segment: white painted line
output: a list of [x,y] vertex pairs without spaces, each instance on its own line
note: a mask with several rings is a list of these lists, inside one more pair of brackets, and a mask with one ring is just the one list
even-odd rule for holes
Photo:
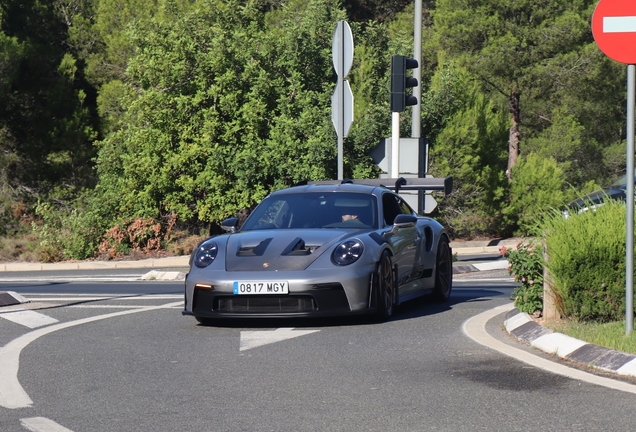
[[128,310],[110,313],[57,324],[35,330],[13,340],[3,347],[0,348],[0,406],[11,409],[26,408],[32,406],[33,402],[18,381],[19,360],[21,351],[32,342],[43,336],[56,331],[83,324],[106,319],[135,313],[170,308],[183,304],[180,302],[175,302],[157,306],[147,306],[132,310]]
[[321,331],[319,330],[295,330],[292,328],[280,328],[273,331],[243,331],[240,335],[240,351],[243,351],[261,346],[274,343],[293,338]]
[[636,16],[619,16],[615,17],[603,17],[603,33],[631,33],[636,32]]
[[481,271],[493,270],[502,269],[506,269],[509,265],[508,261],[506,260],[497,260],[497,261],[482,263],[476,263],[472,265]]
[[509,345],[496,339],[485,331],[486,323],[491,319],[514,308],[514,304],[507,304],[481,313],[469,319],[463,323],[462,330],[469,338],[482,345],[537,368],[573,379],[582,381],[629,393],[636,394],[636,385],[631,384],[595,375],[579,370],[542,358],[523,350]]
[[23,427],[33,432],[72,432],[70,429],[66,428],[51,420],[43,417],[35,417],[31,418],[25,418],[20,420]]
[[4,312],[0,312],[0,317],[18,324],[31,328],[32,329],[59,322],[58,320],[43,314],[30,310],[22,310],[12,310]]
[[531,345],[543,351],[551,354],[555,354],[563,359],[568,355],[587,344],[586,342],[582,341],[560,333],[553,333],[551,334],[547,334],[536,339],[531,344]]
[[141,296],[105,296],[83,297],[68,296],[66,297],[62,296],[58,297],[40,297],[30,296],[31,301],[46,302],[69,301],[90,301],[111,300],[115,301],[156,300],[160,300],[183,299],[183,294],[177,295],[159,295],[151,296],[147,295]]

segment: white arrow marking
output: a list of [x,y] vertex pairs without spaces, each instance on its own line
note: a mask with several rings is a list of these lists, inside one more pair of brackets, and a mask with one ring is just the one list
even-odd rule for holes
[[59,322],[58,320],[43,314],[30,310],[11,310],[0,313],[0,317],[21,325],[31,328],[31,329]]
[[35,417],[31,418],[25,418],[20,420],[23,427],[33,432],[72,432],[70,429],[66,428],[51,420],[43,417]]
[[313,333],[321,331],[319,330],[295,330],[292,328],[281,328],[273,331],[242,331],[240,337],[240,351],[243,351],[261,346]]
[[622,16],[618,17],[603,17],[603,33],[623,33],[636,32],[636,16]]

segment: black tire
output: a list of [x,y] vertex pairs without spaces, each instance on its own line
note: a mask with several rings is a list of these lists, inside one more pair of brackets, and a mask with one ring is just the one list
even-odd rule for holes
[[452,252],[449,243],[448,238],[444,236],[440,240],[438,245],[436,263],[436,269],[434,293],[434,298],[438,301],[447,301],[450,296],[452,289]]
[[385,251],[378,262],[374,276],[374,291],[376,307],[376,319],[381,322],[388,320],[392,316],[395,302],[396,290],[396,280],[393,269],[391,257],[389,253]]

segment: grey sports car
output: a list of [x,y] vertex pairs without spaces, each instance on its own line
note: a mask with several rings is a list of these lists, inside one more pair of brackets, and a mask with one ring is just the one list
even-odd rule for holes
[[433,219],[417,215],[400,195],[390,190],[443,190],[448,193],[452,185],[452,178],[442,179],[382,179],[315,182],[277,191],[269,195],[259,204],[239,229],[237,218],[226,219],[221,225],[227,233],[206,240],[193,252],[185,285],[185,315],[191,315],[204,324],[216,318],[273,317],[311,317],[356,314],[375,314],[379,321],[389,319],[396,304],[430,293],[438,300],[447,300],[452,290],[452,256],[448,235],[442,225]]

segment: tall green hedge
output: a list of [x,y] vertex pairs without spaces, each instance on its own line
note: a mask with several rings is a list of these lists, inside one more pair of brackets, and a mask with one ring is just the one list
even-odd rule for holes
[[608,322],[623,319],[625,314],[626,234],[626,208],[623,202],[609,201],[602,205],[578,214],[574,212],[566,219],[557,210],[543,220],[540,229],[544,232],[548,255],[546,265],[553,279],[553,290],[557,298],[557,306],[562,314],[568,318],[586,321]]

